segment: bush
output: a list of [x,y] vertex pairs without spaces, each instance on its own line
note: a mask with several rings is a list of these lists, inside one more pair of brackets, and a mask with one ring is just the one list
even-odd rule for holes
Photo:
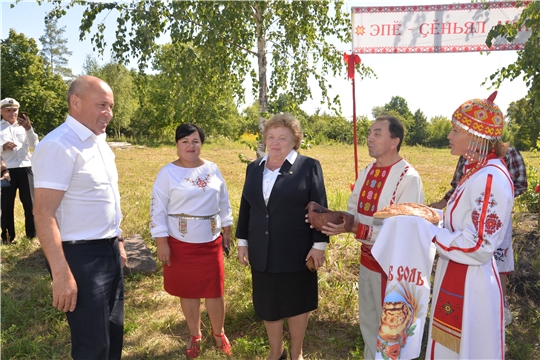
[[538,169],[531,165],[527,165],[527,173],[528,187],[526,192],[516,198],[514,206],[518,208],[520,212],[538,213],[539,208],[539,202],[540,194],[536,192],[535,188],[538,184]]

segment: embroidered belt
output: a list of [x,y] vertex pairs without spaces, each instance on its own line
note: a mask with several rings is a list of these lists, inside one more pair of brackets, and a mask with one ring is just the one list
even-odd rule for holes
[[167,215],[171,217],[182,218],[188,220],[209,220],[216,219],[214,218],[218,215],[216,214],[208,216],[199,216],[184,214],[169,214]]
[[180,235],[184,236],[188,233],[187,220],[209,220],[212,234],[216,234],[216,227],[217,223],[216,220],[218,214],[207,216],[200,216],[185,214],[168,214],[168,216],[178,218],[178,223]]

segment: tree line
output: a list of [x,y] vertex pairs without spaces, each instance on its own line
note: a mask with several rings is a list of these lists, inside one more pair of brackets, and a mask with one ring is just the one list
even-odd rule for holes
[[[240,103],[237,74],[227,72],[223,65],[208,60],[207,55],[195,42],[175,42],[164,45],[156,45],[152,52],[150,73],[141,67],[129,70],[118,58],[102,65],[95,58],[87,56],[82,73],[98,76],[109,83],[115,94],[115,115],[107,131],[114,138],[148,143],[172,142],[177,124],[188,121],[200,124],[210,136],[223,136],[238,140],[244,133],[255,134],[260,133],[261,118],[277,112],[292,112],[303,125],[307,141],[311,143],[336,142],[353,143],[353,126],[351,120],[335,114],[340,110],[339,99],[326,99],[330,102],[335,101],[332,114],[316,110],[314,114],[307,113],[298,107],[307,97],[300,98],[291,91],[271,91],[272,96],[265,102],[258,101],[243,110],[239,110]],[[46,18],[45,33],[39,40],[42,44],[41,51],[35,40],[11,29],[7,38],[1,40],[1,97],[12,97],[20,101],[22,109],[29,112],[36,130],[42,137],[63,122],[67,113],[66,92],[74,74],[67,66],[67,58],[71,54],[66,46],[67,41],[62,36],[65,29],[57,27],[57,17]],[[371,121],[383,113],[394,116],[402,121],[406,129],[405,144],[438,148],[448,146],[447,135],[451,128],[450,120],[442,115],[428,120],[421,110],[411,111],[403,97],[393,96],[387,104],[373,107],[371,119],[363,115],[357,119],[358,141],[364,144]],[[504,137],[520,150],[536,149],[540,128],[537,107],[532,99],[524,98],[510,105],[507,116],[508,123]],[[287,76],[281,74],[285,77],[274,83],[277,88],[285,88]],[[370,76],[369,68],[359,68],[360,76]],[[309,89],[302,88],[302,93],[309,93]],[[266,107],[262,112],[261,104]]]

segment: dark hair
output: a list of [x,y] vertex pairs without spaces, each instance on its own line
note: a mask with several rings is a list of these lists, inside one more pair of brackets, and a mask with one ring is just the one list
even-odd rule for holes
[[391,138],[399,138],[399,143],[397,146],[397,151],[399,152],[403,141],[404,135],[404,128],[401,122],[396,118],[392,116],[386,115],[382,115],[378,117],[377,117],[375,121],[381,121],[385,120],[388,121],[389,125],[389,130]]
[[204,144],[205,139],[205,135],[202,129],[198,126],[194,124],[189,123],[187,124],[183,124],[177,127],[176,131],[175,142],[177,142],[181,139],[185,137],[190,135],[196,131],[198,132],[200,137],[201,143],[201,145]]

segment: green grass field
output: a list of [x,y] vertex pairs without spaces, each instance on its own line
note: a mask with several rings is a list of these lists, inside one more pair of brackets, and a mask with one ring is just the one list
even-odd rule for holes
[[[51,306],[50,279],[45,269],[42,251],[37,243],[20,237],[16,245],[1,246],[2,297],[1,310],[1,359],[68,359],[70,350],[69,329],[64,314]],[[358,325],[357,282],[359,259],[359,245],[351,236],[332,237],[325,267],[319,271],[319,309],[311,314],[304,345],[305,359],[363,359],[363,345]],[[163,291],[161,263],[153,276],[126,276],[124,359],[185,359],[184,351],[189,331],[180,309],[179,300]],[[152,184],[159,169],[177,157],[174,146],[153,148],[135,146],[115,150],[120,178],[120,188],[124,218],[122,228],[126,236],[140,234],[154,253],[156,249],[149,232],[149,201]],[[227,303],[225,326],[226,332],[233,345],[234,359],[265,359],[269,348],[263,323],[255,316],[251,302],[250,268],[239,265],[234,247],[226,263],[225,295]],[[538,294],[540,258],[539,253],[530,257],[538,276],[532,277],[529,286],[537,290],[523,293],[523,299],[519,299],[511,290],[513,312],[518,315],[507,331],[508,359],[540,359],[540,306],[538,298],[526,298],[527,294]],[[344,209],[355,177],[353,147],[342,145],[318,145],[301,153],[321,160],[331,209]],[[400,154],[418,170],[423,180],[426,203],[439,200],[447,189],[457,161],[447,149],[429,149],[418,147],[404,147]],[[202,157],[217,163],[227,183],[234,215],[238,212],[246,165],[239,161],[239,153],[252,158],[254,153],[244,145],[223,140],[211,140],[203,146]],[[215,348],[207,315],[203,308],[203,350],[199,359],[212,359],[225,358]],[[359,151],[359,169],[371,161],[364,146]],[[538,155],[534,153],[523,153],[528,163],[538,167]],[[23,224],[21,220],[17,224],[17,234],[24,234]],[[22,208],[17,200],[17,218],[22,219]]]

